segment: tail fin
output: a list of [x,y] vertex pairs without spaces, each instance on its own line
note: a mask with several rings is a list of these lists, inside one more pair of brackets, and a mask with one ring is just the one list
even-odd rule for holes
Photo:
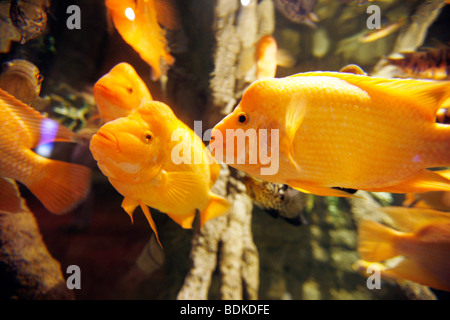
[[393,245],[396,237],[401,233],[374,221],[362,220],[358,228],[358,252],[362,259],[371,262],[385,260],[394,257],[399,254],[396,251]]
[[48,210],[55,214],[62,214],[71,210],[81,201],[86,197],[90,187],[90,179],[92,173],[90,169],[82,165],[66,163],[61,161],[44,159],[41,173],[34,178],[27,186],[30,190],[42,203]]
[[206,208],[200,215],[200,223],[201,227],[209,220],[219,216],[223,214],[227,213],[230,208],[230,204],[229,201],[224,198],[221,197],[211,193],[210,201],[209,202]]

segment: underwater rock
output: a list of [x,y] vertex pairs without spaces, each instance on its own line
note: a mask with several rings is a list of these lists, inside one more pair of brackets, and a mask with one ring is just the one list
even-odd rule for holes
[[308,26],[313,28],[315,27],[315,23],[319,21],[317,16],[314,12],[314,8],[318,0],[274,0],[275,8],[280,12],[287,18],[292,22],[304,24]]
[[[0,211],[0,283],[0,297],[8,299],[74,299],[73,293],[67,287],[62,273],[60,264],[51,256],[46,247],[38,228],[35,218],[26,205],[25,200],[21,198],[17,186],[13,180],[8,179],[9,188],[14,194],[15,206],[4,207],[5,202],[3,199]],[[2,186],[2,193],[6,190]]]
[[21,33],[14,26],[9,16],[10,2],[8,1],[0,1],[0,52],[5,53],[9,52],[11,47],[11,42],[16,41],[21,41]]
[[9,13],[13,25],[17,28],[21,35],[21,42],[22,44],[33,38],[37,37],[45,28],[47,23],[47,13],[46,11],[50,4],[50,0],[20,0],[16,1],[12,1]]

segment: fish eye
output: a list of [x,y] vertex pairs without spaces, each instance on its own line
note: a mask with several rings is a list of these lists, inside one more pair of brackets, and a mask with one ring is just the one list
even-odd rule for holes
[[127,87],[127,92],[130,94],[134,93],[133,92],[133,88],[131,87]]
[[150,143],[153,139],[153,135],[150,131],[146,131],[143,136],[143,139],[145,143]]
[[242,113],[238,115],[238,122],[242,124],[246,124],[248,122],[248,118],[247,114],[243,113]]
[[44,76],[39,73],[36,75],[37,82],[38,81],[40,83],[42,83],[44,79]]

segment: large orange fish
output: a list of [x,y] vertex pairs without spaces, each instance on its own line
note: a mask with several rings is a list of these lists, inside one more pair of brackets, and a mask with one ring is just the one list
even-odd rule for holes
[[[85,198],[89,189],[91,173],[90,169],[81,165],[66,163],[61,161],[51,160],[38,155],[31,150],[40,145],[54,141],[74,141],[74,134],[53,120],[44,117],[37,111],[0,89],[0,117],[2,121],[0,128],[0,179],[11,178],[23,183],[42,203],[51,213],[60,214],[68,211]],[[5,194],[3,188],[0,192],[0,196]],[[3,197],[1,201],[10,201]],[[1,182],[2,186],[7,184]]]
[[138,52],[142,59],[152,67],[152,76],[153,80],[158,80],[162,74],[161,67],[161,63],[171,66],[174,62],[174,58],[169,53],[164,31],[161,27],[160,24],[169,29],[177,29],[179,26],[175,9],[171,1],[165,0],[105,0],[105,4],[112,18],[114,25],[124,40]]
[[395,266],[381,270],[381,276],[385,276],[405,279],[438,289],[450,291],[450,213],[418,208],[388,207],[382,209],[391,217],[399,230],[388,227],[373,221],[362,220],[358,228],[358,251],[362,259],[369,262],[380,262],[398,256],[404,256],[402,260]]
[[93,89],[94,96],[100,115],[104,122],[108,122],[116,119],[120,117],[124,117],[130,114],[132,110],[137,109],[141,104],[152,100],[152,97],[145,83],[139,76],[134,68],[129,64],[124,62],[118,64],[96,82]]
[[[358,74],[331,72],[310,72],[279,79],[263,79],[255,81],[245,92],[240,103],[233,112],[215,126],[211,146],[215,156],[222,160],[221,155],[225,155],[227,164],[267,181],[286,184],[300,191],[326,196],[349,196],[346,192],[335,188],[391,192],[395,193],[422,192],[437,190],[450,191],[450,179],[425,168],[450,166],[450,126],[434,122],[439,105],[450,95],[450,83],[421,80],[376,78]],[[230,143],[237,139],[237,144]],[[238,129],[246,133],[246,137]]]
[[160,102],[148,102],[137,109],[128,116],[104,124],[91,139],[90,149],[99,167],[119,193],[124,196],[122,207],[132,217],[133,212],[137,206],[141,207],[151,227],[157,236],[156,226],[146,205],[155,208],[166,214],[184,228],[191,228],[197,208],[200,212],[200,221],[202,225],[210,219],[225,213],[229,207],[228,201],[211,192],[211,188],[219,173],[220,167],[211,156],[209,151],[195,133],[175,116],[170,107]]

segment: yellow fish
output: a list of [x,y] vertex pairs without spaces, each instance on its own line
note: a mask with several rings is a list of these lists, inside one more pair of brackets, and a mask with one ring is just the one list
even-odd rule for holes
[[266,35],[261,38],[258,42],[256,50],[256,62],[257,66],[256,71],[256,78],[259,79],[267,77],[275,77],[276,73],[277,65],[277,43],[274,37],[270,35]]
[[235,110],[214,127],[210,147],[217,158],[236,168],[267,181],[286,184],[300,191],[325,196],[350,196],[338,188],[399,193],[441,190],[450,191],[450,181],[447,177],[425,169],[432,167],[446,167],[450,165],[450,126],[434,122],[439,105],[450,95],[450,82],[401,79],[386,79],[357,74],[332,72],[307,72],[284,78],[256,80],[245,92],[240,103]]
[[450,244],[450,214],[430,209],[395,207],[382,208],[394,221],[399,230],[388,227],[373,221],[365,220],[361,221],[358,230],[358,251],[362,259],[369,262],[380,262],[398,256],[403,256],[403,260],[395,266],[381,270],[381,276],[385,275],[391,277],[405,279],[438,289],[450,291]]
[[175,9],[171,1],[165,0],[105,0],[105,4],[116,28],[124,40],[140,55],[142,59],[152,67],[152,80],[158,80],[162,74],[161,67],[161,63],[171,66],[174,62],[174,58],[169,53],[164,31],[161,27],[159,23],[169,29],[177,29],[179,26]]
[[[47,159],[30,150],[40,145],[54,141],[74,141],[74,134],[53,120],[44,117],[37,111],[0,89],[0,117],[2,121],[0,128],[0,179],[11,178],[21,182],[36,196],[49,211],[56,214],[61,214],[70,210],[86,196],[90,185],[91,170],[85,166]],[[8,196],[0,201],[10,201]],[[5,194],[3,187],[0,196]],[[1,182],[2,186],[7,184]]]
[[108,122],[116,119],[120,117],[124,117],[130,114],[132,110],[137,109],[141,104],[152,100],[152,97],[145,83],[139,76],[134,68],[129,64],[124,62],[118,64],[96,82],[93,89],[94,96],[100,115],[104,122]]
[[148,102],[137,109],[128,116],[107,123],[91,138],[90,149],[99,167],[119,193],[124,196],[122,206],[132,219],[133,212],[137,206],[141,207],[150,225],[157,236],[156,226],[146,205],[165,213],[183,228],[191,228],[197,208],[200,212],[201,225],[213,218],[227,212],[229,208],[228,201],[211,192],[211,187],[219,175],[220,167],[211,156],[209,151],[195,133],[175,116],[170,107],[160,102]]

